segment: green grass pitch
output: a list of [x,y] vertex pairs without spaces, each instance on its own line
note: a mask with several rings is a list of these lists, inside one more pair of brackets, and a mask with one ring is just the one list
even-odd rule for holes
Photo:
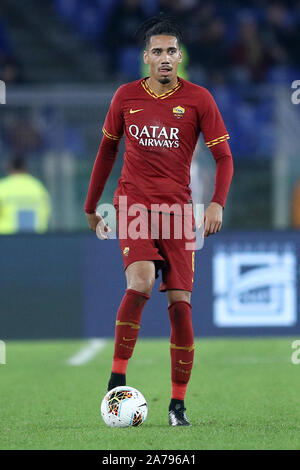
[[291,364],[291,343],[295,338],[267,339],[206,339],[196,341],[195,363],[186,399],[187,414],[193,425],[191,428],[172,428],[168,426],[168,407],[170,395],[170,365],[168,340],[139,340],[128,368],[127,383],[141,391],[148,401],[149,411],[147,421],[139,428],[115,429],[107,428],[102,421],[99,410],[101,401],[104,395],[111,365],[113,342],[109,340],[104,349],[89,362],[80,366],[69,366],[65,362],[85,345],[85,341],[7,342],[7,365],[0,365],[0,449],[141,449],[145,450],[258,449],[300,449],[300,410],[299,406],[300,366]]

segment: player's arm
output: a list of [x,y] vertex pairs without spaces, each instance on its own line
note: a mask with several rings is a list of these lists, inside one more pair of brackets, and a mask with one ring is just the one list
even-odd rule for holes
[[[104,135],[101,142],[94,164],[90,180],[88,192],[84,208],[89,226],[91,230],[96,231],[97,224],[102,220],[101,216],[96,213],[96,208],[99,200],[103,192],[104,188],[112,169],[117,156],[120,141],[110,139]],[[104,231],[107,231],[104,225]]]
[[[87,195],[84,208],[89,226],[91,230],[96,231],[96,227],[100,221],[102,225],[102,231],[107,232],[108,229],[100,215],[96,214],[96,208],[117,157],[120,141],[123,134],[123,126],[124,126],[120,88],[113,97],[103,128],[103,135],[94,164],[91,176]],[[104,234],[103,238],[107,238]]]
[[210,150],[216,163],[215,185],[212,199],[210,204],[204,213],[204,216],[199,227],[204,223],[204,236],[206,237],[217,232],[221,229],[223,217],[223,210],[225,206],[233,174],[233,161],[231,152],[227,141],[230,137],[224,123],[218,108],[211,94],[205,90],[199,113],[200,117],[200,125],[206,145]]

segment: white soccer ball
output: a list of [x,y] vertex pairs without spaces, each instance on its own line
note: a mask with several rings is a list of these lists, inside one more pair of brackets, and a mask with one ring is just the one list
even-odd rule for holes
[[108,391],[101,403],[101,414],[103,419],[107,426],[112,427],[123,427],[140,426],[146,419],[148,411],[148,406],[146,400],[140,391],[128,386],[120,386]]

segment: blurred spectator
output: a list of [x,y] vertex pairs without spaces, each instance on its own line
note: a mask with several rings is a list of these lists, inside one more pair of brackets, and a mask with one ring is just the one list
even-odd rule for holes
[[21,80],[20,68],[17,63],[16,61],[11,58],[8,58],[0,60],[0,80],[4,81],[7,84],[14,84],[19,83],[23,80]]
[[291,13],[284,3],[275,3],[268,6],[266,13],[266,20],[263,28],[264,36],[268,43],[268,48],[270,56],[274,64],[279,64],[286,63],[289,61],[293,61],[294,43],[297,34],[296,32],[295,23]]
[[[126,72],[130,73],[133,67],[136,73],[136,79],[139,75],[139,49],[136,43],[135,33],[142,22],[146,20],[146,15],[144,11],[140,0],[122,0],[117,3],[107,23],[107,27],[104,36],[107,49],[109,55],[108,58],[110,66],[110,72],[118,72],[118,65],[120,65],[124,76]],[[128,68],[126,71],[126,62],[128,64]]]
[[231,56],[232,62],[236,67],[236,71],[242,68],[242,72],[247,71],[247,78],[255,82],[263,81],[265,76],[267,65],[267,61],[268,59],[266,50],[263,42],[258,30],[257,24],[254,18],[248,18],[241,21],[239,31],[239,36],[237,41],[232,45]]
[[14,119],[8,124],[8,129],[7,133],[8,139],[8,144],[11,154],[16,155],[22,155],[25,157],[33,155],[41,149],[42,145],[41,137],[39,132],[37,129],[29,119],[25,117],[23,120],[21,117]]
[[9,164],[8,171],[9,175],[0,180],[0,234],[14,234],[20,232],[33,232],[42,233],[47,230],[51,210],[49,193],[41,182],[28,173],[24,159],[21,157],[15,157]]
[[196,60],[210,73],[214,70],[223,70],[228,63],[227,58],[227,48],[225,40],[225,24],[221,19],[217,17],[213,19],[203,28],[198,40],[194,43],[192,48],[190,48],[191,60],[196,61]]

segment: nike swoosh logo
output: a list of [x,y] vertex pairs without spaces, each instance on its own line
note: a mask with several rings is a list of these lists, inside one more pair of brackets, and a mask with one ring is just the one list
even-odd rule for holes
[[136,338],[131,338],[133,339],[123,337],[123,341],[134,341],[135,339]]
[[185,362],[181,360],[179,360],[179,363],[183,365],[187,365],[192,363],[192,361],[186,362]]
[[138,109],[136,110],[130,109],[130,114],[133,114],[143,110],[144,109]]

